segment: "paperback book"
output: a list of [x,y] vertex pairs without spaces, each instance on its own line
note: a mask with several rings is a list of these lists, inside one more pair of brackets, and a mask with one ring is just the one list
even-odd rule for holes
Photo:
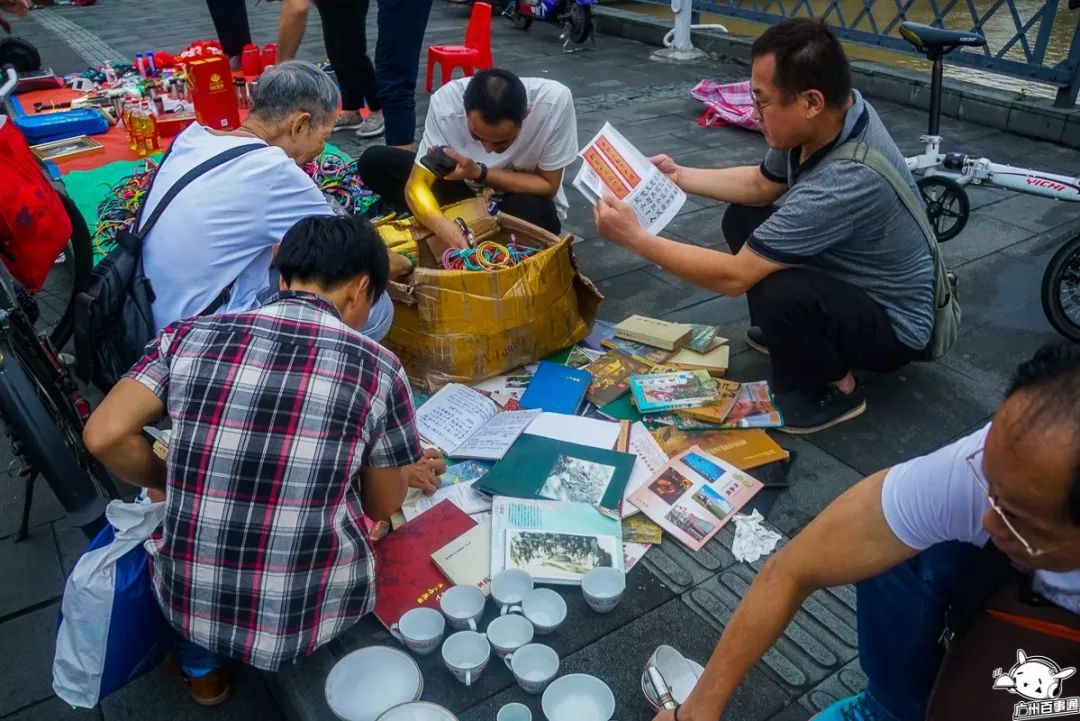
[[585,367],[593,376],[587,395],[589,402],[597,406],[602,407],[616,400],[629,391],[629,376],[644,374],[651,370],[649,365],[616,351],[610,351]]
[[763,487],[760,482],[719,458],[706,453],[696,446],[671,459],[647,484],[630,497],[631,502],[666,531],[694,551],[698,551]]
[[561,501],[517,499],[499,496],[494,499],[491,521],[491,578],[510,567],[527,571],[538,583],[579,584],[585,573],[597,567],[624,569],[621,522],[604,514],[589,504]]
[[731,428],[766,428],[783,426],[783,417],[776,405],[767,382],[762,381],[751,383],[744,383],[741,387],[732,408],[724,421],[724,427]]
[[631,376],[630,381],[631,392],[638,409],[642,414],[659,413],[702,406],[720,400],[715,382],[706,371],[699,370]]
[[439,447],[450,458],[469,458],[485,460],[499,460],[514,441],[537,416],[539,411],[501,411],[493,401],[477,391],[460,384],[448,384],[417,410],[416,421],[421,437]]

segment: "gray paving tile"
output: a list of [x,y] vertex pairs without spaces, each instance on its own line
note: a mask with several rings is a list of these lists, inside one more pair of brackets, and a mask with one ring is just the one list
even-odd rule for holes
[[983,257],[1032,237],[1033,231],[1005,221],[982,211],[995,206],[987,205],[982,210],[973,212],[962,232],[956,237],[940,246],[944,259],[951,266]]
[[1039,288],[1047,260],[1030,255],[1030,250],[1040,239],[1031,239],[1014,246],[1018,251],[1029,250],[1021,258],[1005,252],[993,254],[954,268],[959,281],[959,294],[962,310],[961,328],[965,332],[989,323],[1039,297]]
[[649,309],[656,314],[692,305],[711,295],[706,291],[694,288],[649,266],[599,281],[596,285],[605,296],[605,301],[600,308],[600,317],[606,320],[620,320],[634,313]]
[[787,476],[788,487],[780,492],[779,497],[767,516],[767,520],[785,534],[792,536],[812,520],[833,500],[861,479],[863,474],[848,466],[814,445],[812,438],[802,438],[772,431],[772,437],[793,454],[793,461]]
[[0,657],[0,717],[45,700],[53,695],[51,686],[52,678],[51,668],[53,656],[58,604],[53,604],[0,624],[0,648],[6,651]]
[[838,671],[799,699],[799,704],[808,713],[818,713],[834,702],[861,692],[866,686],[866,678],[859,668],[857,662],[853,661]]
[[27,540],[17,544],[10,538],[0,542],[0,568],[3,568],[7,577],[18,582],[0,584],[0,619],[7,616],[39,604],[57,599],[62,593],[63,580],[58,559],[57,551],[50,527],[46,525],[35,529]]
[[167,719],[171,721],[249,721],[256,718],[260,721],[285,721],[269,694],[265,682],[260,674],[250,667],[234,666],[232,670],[233,693],[229,700],[217,707],[209,708],[198,705],[188,696],[181,680],[169,674],[161,667],[156,668],[103,700],[101,705],[104,721],[144,721],[148,719]]
[[0,721],[101,721],[102,717],[100,709],[74,709],[55,696],[47,700],[30,706],[10,715],[1,717]]
[[[0,540],[15,533],[21,520],[25,485],[21,478],[5,477],[0,483]],[[40,479],[35,484],[31,509],[30,523],[32,527],[51,522],[66,515],[64,510],[46,483]],[[6,467],[11,459],[9,443],[0,443],[0,467]]]
[[995,411],[1002,397],[1002,389],[986,385],[937,363],[914,363],[892,374],[872,376],[864,384],[868,405],[867,413],[856,421],[842,424],[811,436],[811,442],[861,473],[868,474],[896,463],[928,452],[946,443]]

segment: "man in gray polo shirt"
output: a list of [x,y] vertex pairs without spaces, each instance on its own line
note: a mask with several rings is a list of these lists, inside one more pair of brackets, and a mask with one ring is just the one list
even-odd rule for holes
[[651,161],[685,191],[729,203],[721,227],[733,255],[644,233],[629,205],[604,197],[594,210],[599,233],[690,282],[730,296],[747,295],[753,327],[746,333],[749,345],[771,355],[771,383],[790,433],[812,433],[861,414],[867,407],[852,370],[892,371],[915,359],[928,344],[933,328],[933,265],[924,235],[891,186],[874,170],[853,161],[821,161],[833,147],[849,139],[858,139],[879,150],[914,188],[914,180],[874,109],[852,88],[849,63],[839,41],[823,23],[803,18],[786,21],[769,28],[753,43],[752,90],[769,151],[761,165],[708,170],[682,166],[662,154]]

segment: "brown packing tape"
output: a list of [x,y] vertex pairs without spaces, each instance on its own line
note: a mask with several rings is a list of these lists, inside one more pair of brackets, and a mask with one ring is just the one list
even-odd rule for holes
[[490,238],[503,243],[512,232],[520,242],[546,247],[516,266],[496,271],[482,272],[440,270],[424,238],[418,238],[418,266],[409,284],[393,283],[389,294],[395,303],[395,321],[385,343],[401,360],[415,386],[435,390],[450,382],[473,383],[543,358],[584,338],[592,327],[602,297],[593,283],[579,273],[572,251],[572,235],[560,238],[534,225],[502,213],[492,219],[482,198],[444,208],[447,217],[462,217],[479,240]]

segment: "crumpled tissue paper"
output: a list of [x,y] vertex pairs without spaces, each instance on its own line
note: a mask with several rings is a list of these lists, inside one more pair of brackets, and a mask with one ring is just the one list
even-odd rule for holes
[[752,563],[767,555],[773,551],[777,543],[781,538],[780,534],[768,529],[763,526],[764,517],[755,509],[751,515],[739,514],[734,516],[733,521],[736,527],[732,548],[732,553],[737,560]]

